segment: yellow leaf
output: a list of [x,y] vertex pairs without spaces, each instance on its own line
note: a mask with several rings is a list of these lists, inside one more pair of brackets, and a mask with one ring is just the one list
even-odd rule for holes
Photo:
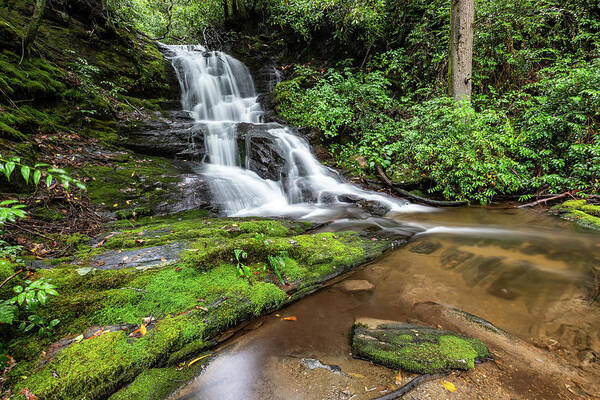
[[211,354],[206,354],[206,355],[199,357],[193,360],[188,363],[188,367],[192,366],[195,363],[209,356]]
[[297,321],[297,317],[293,316],[288,316],[290,317],[283,317],[282,320],[289,321]]
[[139,330],[141,335],[143,336],[147,333],[147,329],[145,325],[143,324],[141,324]]
[[114,205],[113,203],[113,207],[116,207],[114,208],[118,207],[118,205],[116,202]]
[[402,383],[402,374],[401,370],[399,370],[396,376],[395,380],[395,384],[397,385],[401,385]]
[[441,383],[444,388],[450,392],[454,392],[457,390],[454,384],[450,382],[443,380],[442,379]]
[[362,379],[366,378],[365,376],[357,373],[353,373],[351,372],[347,374],[349,375],[356,378]]

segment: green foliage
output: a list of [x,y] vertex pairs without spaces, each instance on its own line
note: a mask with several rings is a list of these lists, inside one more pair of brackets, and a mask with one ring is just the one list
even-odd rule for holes
[[431,193],[450,199],[470,200],[485,203],[500,195],[519,193],[526,194],[541,189],[553,193],[577,189],[582,193],[598,192],[600,169],[600,141],[596,133],[600,126],[600,62],[560,63],[540,71],[540,80],[519,91],[510,92],[501,97],[488,95],[474,95],[471,104],[458,106],[448,97],[436,97],[416,103],[407,98],[397,101],[393,98],[386,75],[397,66],[389,53],[378,60],[382,71],[354,72],[346,67],[344,74],[331,70],[321,76],[314,68],[298,67],[291,79],[276,86],[277,112],[293,124],[321,130],[340,166],[354,168],[359,172],[374,172],[381,166],[397,181],[425,187]]
[[27,286],[15,285],[13,289],[15,296],[10,299],[0,302],[0,323],[10,325],[19,322],[18,329],[25,333],[37,328],[40,335],[44,334],[51,335],[53,329],[60,321],[56,319],[48,321],[40,317],[37,313],[39,306],[44,306],[49,296],[59,296],[55,286],[51,284],[49,279],[41,278],[35,281],[25,280]]

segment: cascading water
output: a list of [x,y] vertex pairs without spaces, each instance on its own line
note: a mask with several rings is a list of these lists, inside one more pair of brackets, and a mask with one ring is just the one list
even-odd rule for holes
[[[172,64],[177,74],[182,92],[182,106],[204,131],[205,158],[199,172],[207,178],[214,201],[228,216],[252,215],[257,216],[289,215],[299,217],[313,217],[324,213],[328,214],[341,204],[351,207],[358,203],[372,202],[389,211],[399,211],[406,208],[407,203],[358,188],[343,181],[338,174],[320,164],[311,153],[308,144],[288,128],[277,124],[266,124],[262,123],[263,111],[259,103],[250,72],[243,63],[222,52],[210,51],[199,45],[189,46],[169,46]],[[244,161],[241,156],[238,141],[238,127],[245,123],[265,128],[265,132],[276,145],[285,162],[278,179],[265,179],[251,169],[251,159],[246,148]]]

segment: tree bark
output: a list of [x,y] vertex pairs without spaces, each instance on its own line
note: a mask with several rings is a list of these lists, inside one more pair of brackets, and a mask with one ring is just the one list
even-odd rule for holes
[[223,0],[223,2],[224,20],[228,20],[229,17],[229,13],[228,0]]
[[449,68],[448,73],[449,93],[456,101],[470,101],[472,89],[472,69],[473,47],[474,4],[474,0],[451,0],[451,25],[449,55]]
[[46,0],[36,0],[35,2],[33,14],[29,25],[23,40],[23,54],[29,56],[29,52],[31,44],[35,41],[42,19],[46,5]]

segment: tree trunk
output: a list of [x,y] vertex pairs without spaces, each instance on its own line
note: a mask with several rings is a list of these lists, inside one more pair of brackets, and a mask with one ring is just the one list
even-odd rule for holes
[[234,20],[237,19],[238,15],[238,9],[237,0],[233,0],[232,3],[231,11],[232,17]]
[[472,89],[472,68],[473,46],[474,3],[474,0],[451,0],[451,27],[450,38],[448,82],[449,80],[449,94],[457,100],[470,101]]
[[224,16],[224,20],[227,20],[229,17],[229,13],[228,0],[223,0],[223,6]]
[[31,44],[35,41],[44,12],[47,0],[36,0],[35,2],[33,14],[31,20],[23,40],[23,51],[25,55],[29,56],[29,51]]

